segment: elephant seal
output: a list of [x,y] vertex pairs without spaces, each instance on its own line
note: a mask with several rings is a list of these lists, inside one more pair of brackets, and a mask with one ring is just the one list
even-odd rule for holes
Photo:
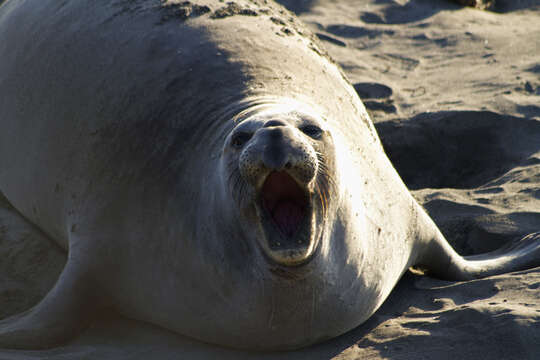
[[16,210],[69,252],[67,263],[55,286],[36,307],[0,322],[0,346],[14,348],[45,348],[63,343],[88,324],[95,312],[110,306],[127,317],[149,322],[202,341],[237,348],[271,350],[294,349],[337,336],[361,324],[375,312],[409,266],[420,265],[435,275],[450,279],[468,279],[540,265],[540,234],[533,234],[502,251],[465,259],[452,249],[423,209],[416,203],[386,157],[370,119],[351,85],[309,32],[290,13],[269,1],[159,1],[155,0],[45,1],[7,0],[0,6],[0,190]]

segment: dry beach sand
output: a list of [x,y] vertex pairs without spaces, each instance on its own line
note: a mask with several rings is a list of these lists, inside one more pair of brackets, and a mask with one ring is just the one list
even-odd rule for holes
[[[281,2],[297,13],[319,37],[330,54],[341,66],[365,102],[390,157],[417,199],[421,202],[459,252],[469,254],[490,251],[515,238],[540,229],[540,0],[498,0],[494,12],[467,8],[441,0],[298,0]],[[153,326],[112,315],[97,319],[91,328],[64,346],[44,351],[0,350],[0,359],[253,359],[540,359],[540,272],[539,268],[468,282],[448,282],[409,272],[399,283],[382,307],[367,323],[336,339],[296,352],[272,354],[253,354],[205,345],[179,336]],[[38,301],[54,283],[65,261],[65,254],[34,228],[11,215],[5,200],[0,200],[0,318],[26,309]]]

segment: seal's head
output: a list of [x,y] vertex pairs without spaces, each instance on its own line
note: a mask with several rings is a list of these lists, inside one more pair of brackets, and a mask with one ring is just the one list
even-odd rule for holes
[[248,238],[256,237],[256,241],[268,259],[280,265],[289,266],[296,266],[307,263],[315,255],[329,221],[329,214],[335,194],[334,146],[331,134],[324,120],[315,112],[306,107],[279,104],[263,105],[245,112],[237,118],[236,125],[227,137],[224,148],[223,157],[226,168],[228,188],[239,210],[238,214],[246,219],[241,223],[249,225],[243,229],[249,233]]

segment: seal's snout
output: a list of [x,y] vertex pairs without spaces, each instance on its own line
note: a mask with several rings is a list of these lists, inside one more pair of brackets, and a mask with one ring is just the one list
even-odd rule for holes
[[295,147],[297,146],[291,129],[287,128],[283,122],[279,120],[271,120],[266,123],[260,131],[261,137],[265,137],[266,144],[263,148],[262,157],[262,164],[271,171],[280,171],[286,168],[291,168],[294,160]]
[[309,208],[309,199],[307,195],[294,180],[285,172],[272,172],[265,181],[261,190],[262,206],[277,229],[281,232],[285,239],[291,239],[298,230]]
[[279,140],[274,142],[274,144],[267,146],[262,156],[262,162],[264,166],[270,170],[275,171],[280,171],[286,168],[291,169],[292,165],[290,157],[290,153],[285,150],[282,144],[281,145]]
[[282,172],[286,171],[300,186],[307,187],[312,182],[316,175],[318,163],[316,154],[312,146],[307,143],[297,134],[298,130],[286,125],[278,120],[273,120],[268,122],[253,135],[253,138],[242,152],[240,156],[239,168],[245,180],[259,190],[263,184],[268,175],[273,172]]

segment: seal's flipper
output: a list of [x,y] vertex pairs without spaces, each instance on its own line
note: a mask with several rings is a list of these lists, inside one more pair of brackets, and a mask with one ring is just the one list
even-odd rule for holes
[[89,324],[100,304],[97,297],[90,286],[91,282],[74,269],[79,265],[68,261],[56,284],[40,303],[25,312],[0,320],[0,348],[39,349],[54,347],[67,341]]
[[416,265],[426,270],[430,274],[448,280],[467,280],[532,268],[540,265],[540,232],[532,233],[522,238],[512,242],[494,251],[482,254],[462,257],[453,249],[433,223],[434,233],[431,239],[418,259]]

